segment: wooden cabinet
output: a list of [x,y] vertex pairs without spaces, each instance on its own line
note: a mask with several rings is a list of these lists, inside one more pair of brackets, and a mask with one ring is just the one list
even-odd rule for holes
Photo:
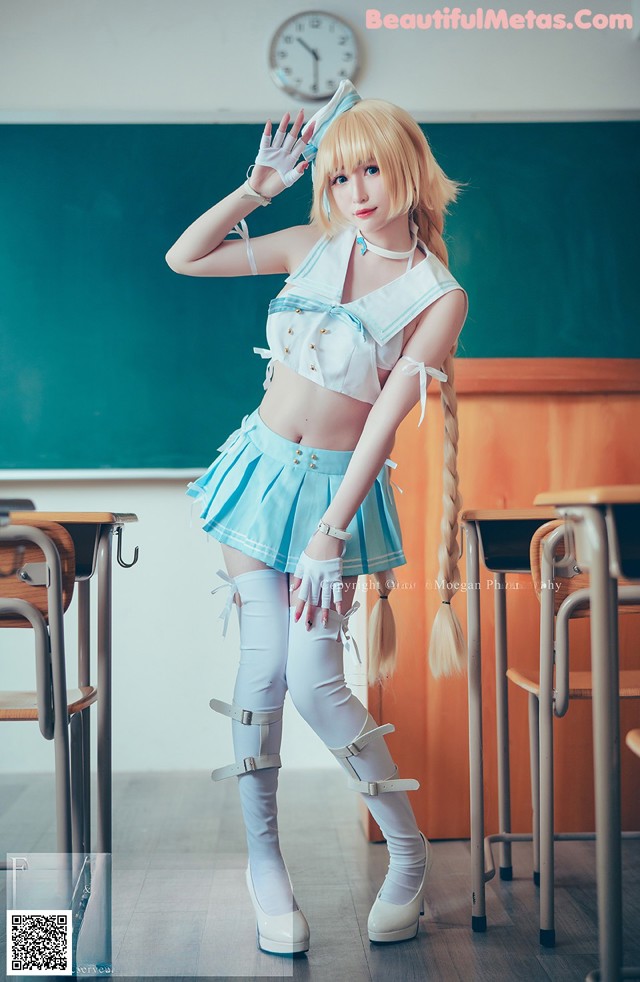
[[[558,359],[459,359],[456,363],[456,388],[458,395],[460,488],[465,508],[530,508],[537,492],[597,484],[640,483],[640,360]],[[395,570],[400,586],[390,595],[398,630],[398,668],[391,681],[369,689],[369,709],[380,723],[393,722],[398,730],[386,738],[402,777],[417,777],[422,787],[410,795],[420,827],[433,839],[469,836],[468,730],[466,676],[435,680],[429,674],[427,660],[429,632],[440,599],[435,586],[442,492],[443,426],[438,383],[429,386],[427,416],[418,429],[419,405],[401,426],[392,455],[398,466],[393,479],[404,491],[396,494],[408,564]],[[591,703],[573,703],[565,719],[556,721],[556,831],[593,830],[594,824],[591,718]],[[492,575],[481,567],[484,728],[484,767],[487,833],[497,830],[493,640],[494,617]],[[539,605],[528,576],[508,576],[507,618],[510,665],[529,667],[537,666]],[[510,686],[512,821],[514,832],[531,830],[526,695]],[[622,742],[622,828],[640,828],[640,766]],[[640,667],[640,616],[620,616],[621,667]],[[571,663],[573,668],[589,668],[589,624],[584,620],[571,624]],[[622,733],[640,724],[640,700],[630,700],[621,705]],[[466,594],[463,586],[453,602],[466,634]],[[381,837],[374,822],[366,818],[370,839]],[[464,556],[460,560],[461,582],[466,583]],[[368,602],[372,604],[376,591],[368,591]]]

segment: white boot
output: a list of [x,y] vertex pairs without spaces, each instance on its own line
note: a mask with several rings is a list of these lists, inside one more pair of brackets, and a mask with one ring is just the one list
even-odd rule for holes
[[309,926],[295,900],[288,872],[280,851],[277,821],[277,792],[283,706],[286,690],[285,670],[288,638],[288,591],[286,574],[268,568],[237,575],[229,585],[239,593],[242,604],[238,609],[241,653],[232,705],[212,698],[210,705],[216,711],[232,718],[235,763],[212,772],[214,782],[238,774],[238,785],[246,831],[249,861],[246,873],[248,889],[256,912],[259,944],[264,951],[286,954],[309,950]]
[[369,938],[374,941],[403,941],[416,935],[423,906],[424,887],[428,868],[429,852],[427,841],[418,829],[406,791],[419,788],[417,780],[397,779],[397,770],[382,736],[396,728],[390,724],[379,727],[363,705],[345,684],[343,665],[343,646],[337,632],[345,630],[345,619],[331,609],[326,629],[322,625],[319,612],[315,614],[314,625],[307,631],[304,617],[295,623],[292,607],[289,631],[289,653],[286,670],[289,693],[298,710],[336,757],[349,775],[351,787],[363,794],[366,805],[385,836],[390,856],[389,870],[369,916]]

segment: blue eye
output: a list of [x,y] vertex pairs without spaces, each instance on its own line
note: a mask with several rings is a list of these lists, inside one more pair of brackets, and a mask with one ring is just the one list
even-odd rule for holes
[[375,173],[379,173],[379,167],[376,165],[369,165],[366,169],[367,173],[371,171]]
[[341,183],[344,181],[346,181],[346,177],[343,175],[338,175],[331,182],[332,186],[336,184]]

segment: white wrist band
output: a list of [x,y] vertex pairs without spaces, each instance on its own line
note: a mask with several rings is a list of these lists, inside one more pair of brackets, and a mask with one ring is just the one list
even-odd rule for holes
[[242,189],[244,192],[240,197],[244,199],[258,200],[263,207],[271,204],[272,199],[261,194],[251,187],[248,179],[243,183]]
[[344,540],[348,540],[352,537],[351,533],[341,530],[322,521],[319,521],[317,529],[325,534]]

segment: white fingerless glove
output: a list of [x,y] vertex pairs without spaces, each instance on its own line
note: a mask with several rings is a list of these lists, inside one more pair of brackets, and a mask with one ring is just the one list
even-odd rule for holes
[[330,608],[332,597],[335,604],[342,600],[343,587],[342,576],[342,558],[338,557],[327,560],[318,560],[310,558],[304,550],[300,557],[293,576],[301,579],[298,595],[298,600],[302,600],[316,607]]
[[273,136],[263,133],[258,154],[254,164],[276,169],[286,188],[292,186],[303,174],[294,168],[307,144],[301,137],[294,139],[290,134],[277,128]]

